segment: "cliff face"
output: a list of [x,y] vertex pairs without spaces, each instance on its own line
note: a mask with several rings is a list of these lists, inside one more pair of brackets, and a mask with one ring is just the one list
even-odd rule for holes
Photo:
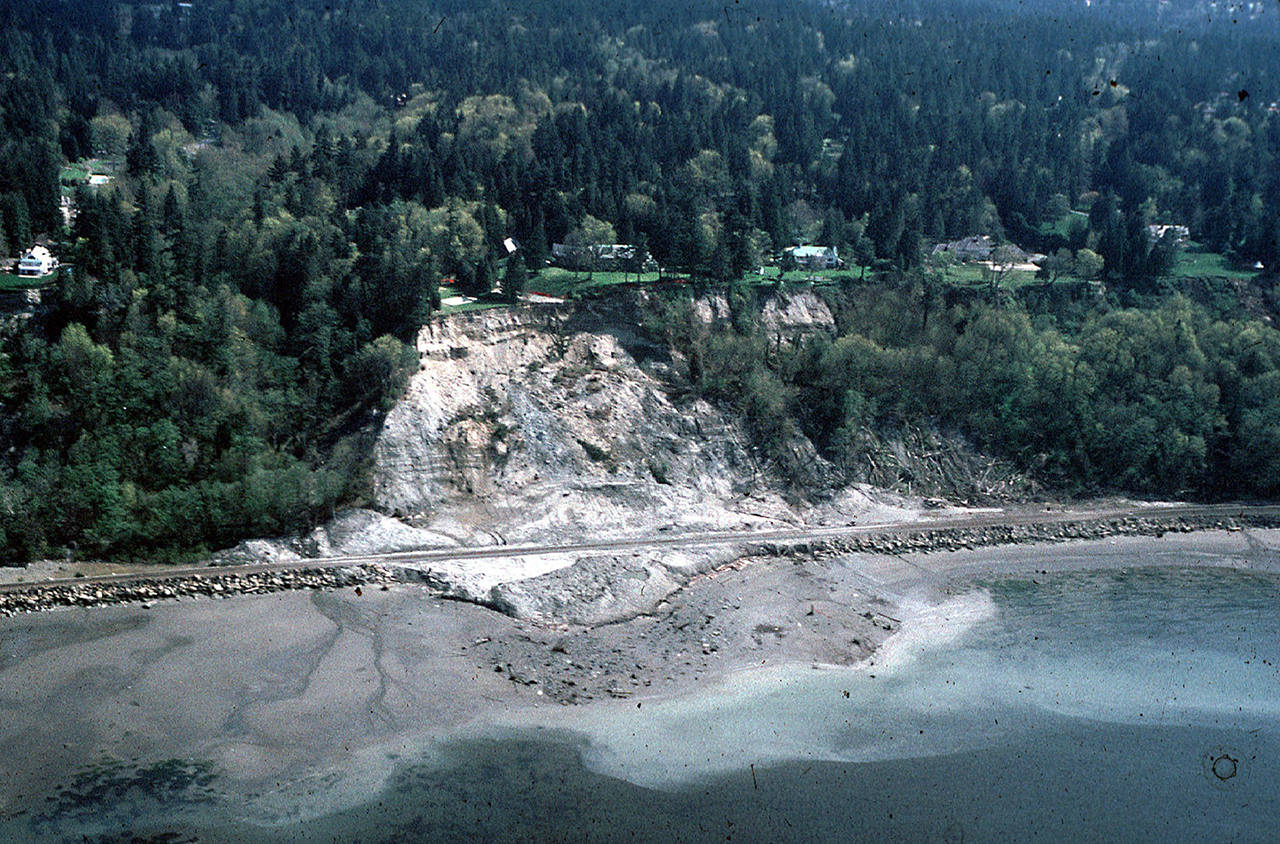
[[[779,293],[768,297],[761,302],[758,319],[762,328],[771,333],[785,334],[789,337],[799,333],[818,331],[833,332],[835,328],[835,319],[827,304],[810,291],[788,294]],[[695,309],[703,321],[709,324],[728,324],[732,318],[728,298],[721,292],[695,300]]]
[[[831,471],[808,440],[798,437],[788,446],[808,469],[789,486],[758,459],[740,420],[681,388],[685,362],[637,323],[646,293],[604,301],[458,314],[435,319],[419,333],[420,370],[383,422],[371,454],[371,510],[350,510],[304,536],[243,543],[215,560],[231,562],[498,544],[557,544],[728,529],[852,523],[857,518],[883,522],[908,517],[913,511],[899,498],[866,486],[834,488]],[[509,557],[434,558],[421,566],[421,576],[450,596],[485,604],[519,617],[587,625],[624,620],[649,611],[695,576],[747,554],[743,547],[693,546],[620,552],[534,553]],[[761,306],[759,321],[784,343],[807,332],[835,330],[831,313],[816,295],[804,293],[768,298]],[[721,323],[732,318],[727,300],[712,295],[694,304],[703,321]]]
[[[405,396],[387,416],[374,448],[373,505],[418,525],[468,541],[534,541],[647,533],[659,529],[721,529],[797,522],[801,514],[784,502],[777,483],[762,469],[739,422],[701,399],[677,398],[670,387],[670,355],[640,333],[631,308],[616,303],[482,312],[444,317],[423,328],[417,341],[422,363]],[[832,329],[831,313],[812,293],[766,301],[760,319],[784,333]],[[698,304],[708,322],[728,315],[725,302],[712,298]]]

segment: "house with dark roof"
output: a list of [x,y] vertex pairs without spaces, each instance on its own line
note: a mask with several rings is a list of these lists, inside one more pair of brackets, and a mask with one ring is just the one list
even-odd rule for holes
[[963,262],[974,260],[991,260],[996,247],[994,240],[988,235],[976,235],[949,242],[936,244],[931,251],[931,255],[951,255],[956,261]]
[[1174,224],[1170,225],[1160,224],[1147,226],[1148,237],[1153,242],[1161,241],[1165,236],[1171,236],[1176,245],[1183,245],[1191,237],[1188,226]]
[[1032,262],[1037,258],[1014,244],[998,244],[990,235],[975,235],[954,241],[936,244],[931,251],[932,256],[951,255],[957,262],[990,261],[995,259],[997,249],[1004,249],[1004,257],[1014,263]]
[[632,244],[610,244],[574,245],[554,242],[551,246],[551,261],[553,265],[571,269],[589,269],[601,271],[618,270],[634,270],[637,265],[637,257],[640,265],[649,270],[653,262],[646,252],[637,253],[637,247]]

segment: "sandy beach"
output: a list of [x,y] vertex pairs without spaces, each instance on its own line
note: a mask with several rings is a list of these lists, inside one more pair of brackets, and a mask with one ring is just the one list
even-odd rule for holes
[[1083,569],[1165,566],[1245,568],[1280,573],[1280,530],[1245,529],[1009,546],[927,554],[746,558],[694,578],[647,615],[592,627],[523,622],[470,603],[439,598],[419,584],[406,583],[256,595],[63,609],[6,618],[0,627],[0,813],[7,818],[74,795],[86,772],[146,773],[159,763],[186,760],[216,776],[217,790],[248,797],[260,822],[278,822],[335,808],[333,795],[373,790],[401,756],[466,724],[519,716],[526,721],[540,709],[621,705],[680,696],[754,668],[788,665],[848,666],[865,660],[909,619],[902,605],[943,599],[984,578]]

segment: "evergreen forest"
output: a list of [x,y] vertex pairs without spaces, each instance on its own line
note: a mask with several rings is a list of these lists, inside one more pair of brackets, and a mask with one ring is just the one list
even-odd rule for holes
[[[1206,498],[1280,495],[1280,252],[1280,8],[1183,0],[733,0],[468,0],[0,0],[0,258],[46,243],[62,262],[54,285],[28,318],[0,310],[0,559],[25,560],[67,552],[86,557],[188,558],[251,536],[303,529],[360,497],[365,438],[416,369],[415,333],[451,293],[512,300],[539,280],[554,243],[632,243],[689,285],[666,285],[650,324],[694,361],[693,391],[742,410],[763,449],[802,431],[853,478],[876,433],[916,424],[954,431],[1065,494],[1120,493]],[[722,287],[748,303],[786,246],[835,246],[846,265],[820,286],[838,316],[838,336],[779,346],[746,315],[721,331],[690,323],[688,289]],[[997,263],[974,285],[934,245],[979,236],[1042,258],[1025,291],[1007,283]],[[0,273],[0,295],[20,280]]]

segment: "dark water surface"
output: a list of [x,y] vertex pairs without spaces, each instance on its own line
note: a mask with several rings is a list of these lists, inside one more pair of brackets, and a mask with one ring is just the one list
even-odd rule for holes
[[[1280,746],[1274,734],[1261,740],[1241,732],[1170,727],[1132,728],[1050,719],[1030,743],[931,757],[864,763],[795,763],[720,777],[672,792],[657,792],[586,770],[571,743],[520,741],[462,743],[446,767],[405,771],[380,801],[311,826],[306,834],[354,840],[402,840],[406,838],[578,840],[715,839],[749,841],[810,840],[940,841],[1017,840],[1275,840],[1280,808],[1276,804],[1276,765],[1257,759],[1276,759]],[[1247,747],[1235,780],[1224,786],[1205,768],[1201,756],[1228,748]]]
[[423,762],[403,764],[377,795],[350,795],[348,810],[284,827],[255,826],[252,802],[216,794],[216,782],[199,766],[151,771],[167,788],[133,788],[116,771],[77,786],[84,800],[59,804],[20,830],[41,837],[72,837],[75,831],[105,833],[127,823],[135,831],[188,833],[207,840],[777,840],[974,841],[1003,840],[1277,840],[1280,819],[1280,578],[1232,571],[1141,570],[998,579],[937,608],[921,608],[903,636],[877,656],[877,664],[853,671],[799,669],[745,678],[684,700],[539,716],[545,723],[507,724],[424,750]]

